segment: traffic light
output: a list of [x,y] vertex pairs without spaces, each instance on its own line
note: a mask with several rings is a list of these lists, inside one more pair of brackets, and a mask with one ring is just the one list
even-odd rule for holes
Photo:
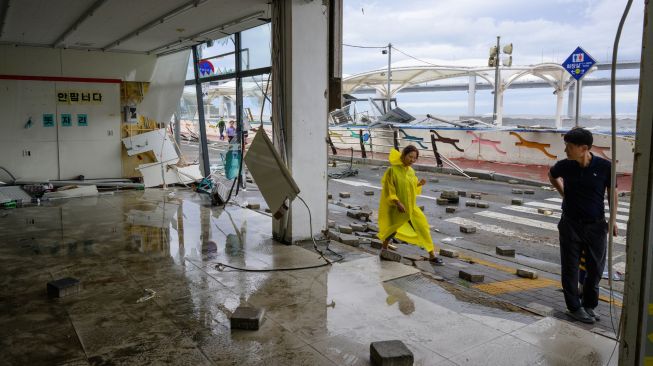
[[508,67],[512,66],[512,56],[510,56],[503,59],[503,66],[507,66]]
[[503,53],[506,54],[511,55],[513,51],[513,44],[511,43],[503,47]]

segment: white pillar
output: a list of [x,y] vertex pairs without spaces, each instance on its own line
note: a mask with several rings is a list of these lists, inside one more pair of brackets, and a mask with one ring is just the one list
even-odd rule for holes
[[575,114],[575,86],[576,88],[575,83],[570,83],[568,87],[568,96],[567,113],[567,117],[569,118],[573,118]]
[[280,27],[272,27],[279,30],[280,59],[274,61],[273,69],[279,70],[279,77],[275,76],[273,82],[282,82],[281,91],[282,97],[273,97],[273,102],[283,109],[283,118],[279,120],[283,125],[288,166],[300,190],[300,195],[310,208],[312,219],[312,233],[309,229],[309,216],[306,208],[298,198],[292,202],[287,218],[288,223],[285,228],[280,227],[278,220],[273,226],[274,236],[288,242],[308,239],[327,227],[327,148],[326,144],[327,130],[328,94],[328,21],[322,1],[290,0],[282,0],[273,4],[273,22],[277,13]]
[[555,118],[556,128],[558,129],[562,128],[562,113],[564,98],[564,91],[561,87],[556,90],[556,97],[557,101],[556,108],[556,114]]
[[468,97],[468,109],[467,114],[470,116],[475,116],[475,106],[476,84],[476,77],[475,75],[471,75],[469,76]]
[[583,83],[581,79],[579,82],[578,94],[577,98],[579,98],[578,105],[579,124],[582,125],[582,123],[580,123],[580,117],[582,113],[582,105],[583,87]]

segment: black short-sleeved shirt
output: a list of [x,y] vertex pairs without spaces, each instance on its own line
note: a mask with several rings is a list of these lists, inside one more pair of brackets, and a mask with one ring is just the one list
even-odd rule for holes
[[605,206],[604,201],[606,189],[610,187],[611,173],[611,162],[605,159],[593,155],[588,167],[582,168],[577,161],[567,159],[559,161],[550,169],[550,173],[553,178],[562,178],[564,183],[564,197],[562,207],[563,214],[569,218],[584,221],[601,219],[605,217]]

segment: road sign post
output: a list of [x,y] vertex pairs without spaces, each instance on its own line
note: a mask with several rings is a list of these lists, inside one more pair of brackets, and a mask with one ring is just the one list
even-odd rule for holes
[[575,126],[578,127],[580,100],[580,81],[596,62],[587,52],[580,47],[577,47],[562,65],[571,75],[576,81],[576,92],[575,96],[576,100],[575,117]]

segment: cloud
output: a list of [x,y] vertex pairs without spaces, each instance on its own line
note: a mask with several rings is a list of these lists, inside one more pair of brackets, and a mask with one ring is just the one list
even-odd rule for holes
[[[528,65],[544,62],[562,63],[579,44],[598,61],[608,61],[611,57],[615,33],[626,1],[604,0],[561,0],[539,1],[507,0],[482,1],[474,0],[346,0],[344,10],[343,40],[346,44],[384,46],[390,42],[398,49],[421,60],[440,65],[482,66],[487,64],[489,48],[496,43],[496,35],[501,35],[502,44],[509,42],[514,44],[513,65]],[[622,34],[619,51],[619,60],[640,60],[644,3],[634,2]],[[387,56],[381,53],[381,49],[366,49],[343,47],[343,73],[354,74],[387,66]],[[392,66],[425,65],[393,49],[392,56]],[[555,110],[555,100],[548,89],[539,91],[547,110],[551,108],[551,115]],[[619,97],[628,108],[636,104],[636,95],[629,93]],[[595,98],[606,98],[600,92]],[[602,99],[603,103],[609,104],[609,99]],[[539,99],[530,97],[534,103]],[[515,93],[511,98],[518,98]]]

